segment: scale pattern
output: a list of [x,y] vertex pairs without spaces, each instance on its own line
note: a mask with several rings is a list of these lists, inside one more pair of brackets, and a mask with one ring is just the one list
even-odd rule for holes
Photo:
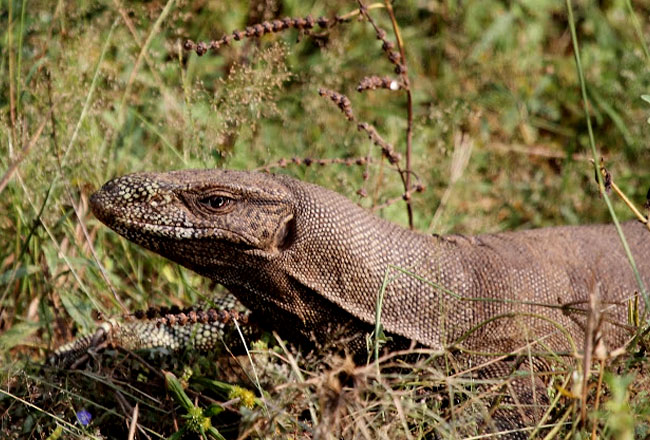
[[143,312],[138,312],[122,321],[112,320],[103,322],[94,333],[82,336],[57,348],[50,356],[49,364],[68,367],[82,363],[89,354],[109,346],[117,346],[127,350],[141,350],[161,348],[171,351],[180,351],[190,349],[207,351],[223,344],[229,347],[238,347],[241,342],[239,333],[233,323],[236,319],[245,338],[255,338],[259,331],[249,320],[250,313],[231,294],[214,298],[208,303],[183,310],[176,308],[149,309]]
[[[601,334],[607,347],[614,348],[623,343],[634,330],[628,323],[628,310],[639,289],[613,225],[562,227],[474,236],[425,236],[380,219],[333,191],[280,175],[222,170],[186,170],[161,173],[139,173],[110,180],[91,199],[91,207],[97,218],[124,237],[224,285],[248,308],[263,327],[272,328],[288,339],[326,343],[346,335],[350,352],[361,352],[366,348],[364,335],[374,328],[378,292],[383,291],[382,325],[398,345],[412,341],[437,349],[459,347],[482,352],[511,352],[525,346],[529,350],[573,353],[582,346],[590,295],[597,292],[602,308]],[[629,221],[622,226],[645,283],[650,285],[650,234],[643,224]]]
[[[364,331],[374,325],[377,297],[387,270],[390,278],[385,289],[381,319],[386,331],[430,347],[441,349],[456,344],[469,329],[477,328],[473,335],[461,341],[469,348],[511,349],[503,343],[518,343],[544,337],[547,346],[555,350],[572,350],[568,335],[581,340],[590,293],[598,289],[606,318],[602,332],[609,347],[622,343],[629,334],[627,323],[628,302],[639,290],[615,230],[611,225],[561,227],[475,236],[428,236],[413,232],[379,218],[332,191],[280,175],[222,170],[189,170],[164,173],[141,173],[111,180],[90,199],[93,212],[103,222],[126,238],[225,285],[244,305],[277,330],[325,343],[332,334],[332,326],[345,325],[350,333]],[[650,234],[640,222],[630,222],[622,225],[646,284],[650,283]]]

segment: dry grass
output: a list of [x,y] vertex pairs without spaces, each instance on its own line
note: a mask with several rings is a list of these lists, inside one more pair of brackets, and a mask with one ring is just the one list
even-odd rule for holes
[[[480,385],[462,368],[449,377],[452,352],[434,356],[420,352],[402,359],[384,356],[379,364],[357,365],[334,355],[312,356],[270,341],[256,345],[254,359],[261,384],[252,379],[246,360],[220,356],[105,353],[77,372],[39,366],[47,350],[94,326],[98,312],[105,318],[154,305],[194,304],[213,290],[209,283],[114,236],[88,214],[88,195],[110,177],[140,170],[223,166],[245,169],[273,166],[276,170],[332,188],[387,218],[422,231],[470,233],[609,220],[588,162],[589,143],[565,5],[547,1],[397,2],[393,16],[384,3],[324,2],[308,5],[298,1],[206,2],[175,1],[138,3],[81,0],[77,2],[0,2],[0,213],[0,433],[6,438],[125,438],[133,426],[138,438],[162,438],[186,423],[185,412],[164,391],[163,369],[182,374],[186,365],[193,369],[187,395],[204,411],[218,401],[226,410],[211,420],[225,437],[364,438],[455,438],[477,434],[504,380]],[[640,206],[650,185],[647,120],[649,107],[640,97],[650,90],[648,4],[625,1],[595,4],[578,2],[575,13],[596,145],[619,189]],[[620,438],[645,438],[649,420],[644,339],[612,361],[579,361],[589,380],[575,380],[569,371],[556,371],[546,382],[553,409],[544,420],[556,427],[541,429],[538,435]],[[183,50],[185,39],[212,41],[239,29],[251,35],[200,58]],[[241,398],[203,380],[216,377],[266,392],[252,409],[239,406]],[[357,123],[352,124],[327,100],[318,95],[319,87],[347,98]],[[246,27],[285,16],[294,17],[282,32],[246,31]],[[94,416],[87,428],[75,419],[83,407]],[[626,205],[614,202],[616,215],[632,217]],[[302,20],[310,14],[316,21],[310,30]],[[329,18],[328,26],[318,27],[317,17]]]

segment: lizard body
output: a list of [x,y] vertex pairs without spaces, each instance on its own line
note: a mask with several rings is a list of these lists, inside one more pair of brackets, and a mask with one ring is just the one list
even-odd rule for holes
[[[99,219],[124,237],[226,286],[249,309],[272,328],[327,343],[333,325],[345,325],[350,333],[367,331],[374,326],[377,300],[387,270],[389,274],[380,321],[388,332],[439,350],[460,342],[472,349],[510,350],[516,345],[543,337],[547,346],[555,350],[572,350],[566,336],[581,339],[590,295],[597,288],[605,317],[602,332],[608,347],[620,344],[631,334],[627,325],[628,300],[639,290],[613,225],[550,228],[475,236],[426,236],[378,218],[337,193],[284,176],[224,170],[189,170],[164,173],[143,173],[113,179],[91,198],[92,210]],[[645,283],[650,283],[650,235],[641,223],[631,222],[622,225]],[[475,330],[469,337],[463,337],[470,328]]]
[[[365,335],[374,330],[379,292],[383,295],[380,323],[392,337],[392,349],[413,342],[439,350],[459,347],[471,353],[533,353],[576,354],[583,345],[591,298],[598,297],[599,331],[607,348],[617,348],[636,330],[628,322],[629,306],[639,288],[613,225],[561,227],[473,236],[426,236],[378,218],[337,193],[286,176],[223,170],[187,170],[161,173],[140,173],[113,179],[91,197],[91,208],[97,218],[122,236],[224,285],[249,309],[260,326],[276,330],[287,339],[326,343],[345,336],[348,351],[358,354],[366,353]],[[641,222],[627,222],[622,225],[644,283],[650,284],[650,233]],[[497,432],[513,432],[507,438],[528,438],[519,429],[540,419],[536,409],[498,410],[494,413]],[[544,385],[537,378],[512,380],[512,402],[526,403],[530,409],[547,402]],[[522,364],[497,362],[481,370],[479,378],[507,377]],[[134,329],[148,339],[144,346],[159,342],[160,334],[151,326]],[[84,340],[58,353],[77,352],[89,344]],[[131,342],[132,327],[125,327],[124,333]],[[206,328],[208,336],[224,326]],[[535,360],[526,368],[537,369]]]

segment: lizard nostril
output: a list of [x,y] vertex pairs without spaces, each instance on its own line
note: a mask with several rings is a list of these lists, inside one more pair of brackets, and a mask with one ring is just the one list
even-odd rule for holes
[[90,196],[89,202],[91,210],[98,219],[103,218],[101,216],[104,197],[102,197],[103,193],[103,189],[101,189]]
[[112,179],[107,182],[102,186],[101,190],[107,192],[112,192],[116,190],[120,183],[120,182],[124,180],[124,177],[118,177]]
[[123,178],[119,177],[106,182],[101,188],[91,195],[89,201],[91,210],[96,217],[100,219],[103,218],[101,214],[106,208],[106,200],[111,197],[119,193],[121,185],[120,182]]

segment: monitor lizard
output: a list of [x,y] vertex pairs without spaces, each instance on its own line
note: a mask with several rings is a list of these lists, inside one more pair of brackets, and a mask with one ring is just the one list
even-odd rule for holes
[[[99,220],[124,237],[227,287],[251,312],[259,324],[293,340],[326,343],[334,336],[346,336],[346,350],[357,354],[367,349],[365,335],[374,330],[379,292],[382,296],[381,323],[396,348],[412,342],[441,351],[455,346],[471,352],[509,353],[524,348],[529,352],[549,350],[575,355],[582,347],[591,296],[596,292],[603,310],[599,331],[607,348],[620,347],[635,331],[628,321],[628,304],[640,290],[613,225],[568,226],[470,236],[427,236],[379,218],[336,192],[282,175],[226,170],[186,170],[169,172],[133,174],[111,180],[90,198],[91,209]],[[642,223],[633,221],[622,225],[644,282],[650,285],[650,233]]]

